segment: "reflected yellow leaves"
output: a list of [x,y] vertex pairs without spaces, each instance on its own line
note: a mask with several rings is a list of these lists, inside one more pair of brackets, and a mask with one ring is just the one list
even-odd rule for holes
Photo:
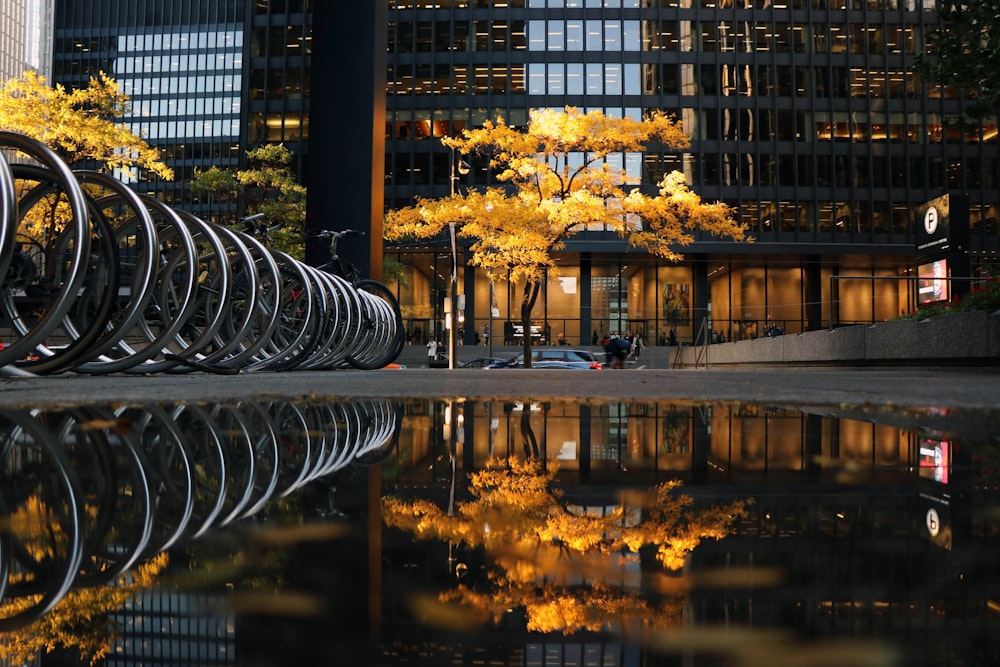
[[[721,539],[730,532],[735,521],[744,515],[751,501],[737,501],[721,506],[704,507],[679,491],[679,482],[664,483],[645,493],[624,493],[606,506],[597,508],[574,505],[555,485],[556,463],[494,458],[480,471],[468,475],[471,500],[457,503],[451,515],[427,500],[382,499],[385,524],[409,532],[418,539],[443,541],[485,551],[489,564],[484,581],[464,576],[458,586],[440,596],[441,603],[456,603],[479,613],[480,620],[497,622],[514,611],[524,614],[527,630],[543,632],[614,629],[622,632],[670,627],[678,622],[693,579],[676,573],[684,567],[691,552],[705,539]],[[656,590],[660,595],[642,595],[642,589]]]
[[[23,628],[6,632],[0,636],[0,658],[7,664],[18,665],[30,663],[37,655],[59,649],[74,649],[83,661],[93,665],[108,655],[119,630],[111,617],[141,591],[150,587],[168,564],[168,554],[159,554],[109,584],[71,590],[51,610],[36,621]],[[8,597],[0,607],[0,618],[9,618],[36,605],[43,595],[39,594]],[[30,520],[26,513],[19,512],[10,518],[14,530],[26,520]],[[36,519],[44,517],[45,511],[30,502],[26,512],[44,512],[36,515]],[[15,573],[9,581],[16,586],[22,579]],[[41,523],[34,525],[45,526],[50,524]]]

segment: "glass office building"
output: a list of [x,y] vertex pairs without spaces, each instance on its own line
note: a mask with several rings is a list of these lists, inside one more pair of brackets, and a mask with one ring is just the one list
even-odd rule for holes
[[[959,91],[923,84],[912,71],[927,30],[939,24],[931,0],[618,0],[389,0],[387,103],[386,199],[389,207],[407,206],[415,196],[443,196],[449,192],[448,152],[438,140],[501,114],[510,125],[525,126],[529,109],[574,107],[636,117],[655,109],[674,113],[694,142],[688,152],[622,156],[621,165],[650,188],[668,171],[680,170],[704,200],[730,203],[753,234],[754,244],[722,243],[705,238],[684,249],[685,261],[668,263],[628,249],[614,234],[591,233],[575,238],[560,257],[560,279],[550,280],[533,316],[554,339],[561,332],[570,343],[591,343],[592,331],[640,331],[654,344],[673,326],[682,340],[691,340],[703,320],[730,340],[759,336],[773,323],[790,333],[847,323],[887,320],[914,309],[915,207],[948,192],[968,195],[973,264],[990,261],[998,246],[1000,207],[1000,155],[996,116],[973,129],[958,129],[947,122],[963,109]],[[450,259],[446,247],[396,251],[411,275],[401,296],[409,318],[425,332],[440,330]],[[488,322],[492,304],[498,338],[502,321],[519,320],[519,292],[503,282],[491,287],[471,266],[460,277],[468,303],[466,343]],[[459,188],[487,184],[487,170],[476,164]]]
[[197,171],[215,166],[225,169],[242,168],[246,150],[265,142],[284,142],[298,159],[294,167],[303,174],[307,134],[309,1],[269,2],[262,0],[214,0],[210,2],[175,2],[171,0],[60,0],[56,1],[54,79],[67,86],[81,86],[100,71],[113,76],[132,100],[132,115],[122,120],[161,152],[163,159],[175,172],[174,182],[138,180],[134,186],[173,205],[212,220],[227,204],[190,191],[187,183]]
[[[958,91],[925,85],[911,71],[927,30],[939,24],[932,0],[683,0],[378,0],[386,2],[386,101],[384,190],[386,208],[407,205],[416,197],[449,194],[449,154],[439,139],[501,115],[512,125],[525,126],[531,108],[572,106],[637,117],[653,109],[673,112],[694,141],[688,152],[621,156],[621,165],[649,189],[669,171],[681,170],[702,198],[730,203],[756,239],[749,246],[698,238],[680,263],[665,262],[628,249],[613,233],[590,232],[573,238],[559,258],[560,275],[549,281],[534,314],[541,332],[575,343],[591,343],[593,331],[639,331],[653,344],[674,327],[682,341],[692,339],[703,321],[730,340],[758,336],[774,323],[788,332],[888,319],[915,308],[915,207],[948,192],[968,196],[973,263],[991,262],[1000,245],[1000,146],[996,116],[969,130],[948,124],[964,107]],[[309,0],[232,0],[176,3],[166,0],[60,0],[56,2],[54,80],[73,86],[100,70],[114,74],[135,102],[130,124],[160,150],[177,175],[174,183],[140,182],[135,186],[210,219],[220,204],[192,194],[185,184],[196,169],[240,167],[247,148],[278,141],[291,148],[302,183],[339,181],[327,160],[309,164],[313,3]],[[407,281],[398,289],[410,330],[442,334],[451,250],[445,239],[437,246],[387,248],[406,267]],[[477,270],[460,262],[460,283],[467,299],[465,343],[492,320],[496,341],[518,321],[519,292],[503,281],[491,286]],[[342,129],[347,106],[368,103],[347,89],[317,110],[345,154],[367,143]],[[459,189],[489,184],[485,166],[475,163]],[[369,37],[358,34],[351,43],[362,50]],[[358,65],[326,61],[321,68]]]
[[0,6],[0,79],[18,78],[26,70],[32,70],[43,76],[49,76],[51,64],[53,0],[5,0]]
[[18,76],[27,68],[27,0],[14,0],[0,5],[0,75],[5,79]]

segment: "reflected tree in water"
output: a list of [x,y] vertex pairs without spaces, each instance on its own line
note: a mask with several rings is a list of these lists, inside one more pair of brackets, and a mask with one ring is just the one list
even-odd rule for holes
[[[0,657],[6,664],[17,665],[30,663],[36,656],[58,650],[77,649],[81,659],[93,665],[108,655],[112,645],[119,635],[119,629],[112,616],[141,591],[150,588],[167,565],[169,556],[162,552],[108,584],[70,590],[51,610],[29,625],[0,635]],[[59,523],[52,515],[52,510],[36,497],[32,497],[6,519],[5,530],[22,537],[19,543],[37,563],[44,564],[58,559],[57,550],[61,541]],[[6,598],[0,608],[0,618],[9,618],[36,605],[44,592]],[[30,584],[30,574],[11,572],[8,584],[15,588],[20,583]],[[37,539],[22,539],[34,534]]]
[[[683,568],[689,555],[704,539],[721,539],[731,532],[734,522],[746,513],[750,500],[711,507],[696,507],[693,498],[679,492],[680,481],[665,482],[644,493],[622,493],[618,503],[606,508],[586,508],[571,504],[553,484],[558,463],[533,460],[491,459],[483,470],[469,474],[471,500],[457,503],[451,514],[426,499],[383,498],[384,522],[424,540],[442,540],[485,551],[493,564],[484,582],[463,582],[440,597],[442,602],[460,602],[496,622],[515,609],[525,615],[527,630],[544,632],[616,629],[620,631],[669,627],[679,621],[689,582],[677,572]],[[652,578],[657,595],[643,594],[638,584],[640,576]]]

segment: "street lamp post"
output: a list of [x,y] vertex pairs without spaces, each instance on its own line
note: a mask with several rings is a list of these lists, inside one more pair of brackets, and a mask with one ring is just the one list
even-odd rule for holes
[[[455,360],[458,314],[457,248],[456,237],[456,222],[450,221],[449,227],[453,267],[451,277],[450,304],[450,317],[448,353],[448,369],[455,369]],[[456,193],[459,175],[467,175],[471,169],[470,165],[461,159],[456,160],[456,150],[452,147],[450,155],[450,194],[453,198]]]
[[490,281],[490,286],[489,321],[488,328],[489,334],[488,336],[489,352],[488,356],[493,357],[494,333],[494,324],[493,320],[494,314],[494,302],[495,298],[494,285],[492,278]]

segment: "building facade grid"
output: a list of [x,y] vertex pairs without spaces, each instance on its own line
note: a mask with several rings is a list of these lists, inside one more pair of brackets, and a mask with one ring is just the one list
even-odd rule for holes
[[[959,91],[924,85],[912,71],[927,31],[940,25],[931,0],[541,0],[383,0],[387,2],[385,207],[407,206],[417,196],[444,196],[450,188],[449,153],[439,140],[500,116],[516,127],[526,126],[530,108],[573,106],[638,117],[654,109],[673,112],[693,139],[689,151],[621,155],[616,163],[649,190],[669,171],[680,170],[701,197],[731,204],[757,242],[746,246],[698,236],[682,263],[668,263],[631,251],[611,233],[593,232],[574,238],[560,258],[560,280],[548,284],[535,316],[543,328],[574,342],[590,342],[593,330],[637,330],[654,345],[673,327],[684,341],[709,314],[728,340],[759,335],[773,322],[790,332],[842,323],[889,319],[914,308],[910,279],[915,271],[914,208],[946,192],[960,192],[970,199],[971,247],[986,264],[1000,248],[1000,155],[996,116],[971,129],[949,123],[964,109]],[[203,2],[198,0],[62,0],[56,4],[55,79],[77,85],[99,70],[118,74],[135,101],[134,127],[144,132],[178,174],[175,183],[137,183],[170,203],[212,219],[217,204],[191,193],[185,183],[198,169],[239,167],[247,149],[263,143],[283,143],[292,150],[302,182],[323,178],[309,159],[312,40],[312,0]],[[444,244],[387,249],[405,268],[407,279],[399,292],[410,331],[442,335]],[[494,330],[517,318],[517,292],[504,282],[491,286],[474,269],[462,266],[460,279],[469,304],[466,343],[499,311]],[[175,49],[173,39],[188,32],[195,41],[222,29],[229,43]],[[490,184],[487,165],[476,162],[459,189]],[[691,303],[681,318],[669,294],[684,293]],[[323,109],[324,123],[336,109]]]
[[[595,312],[572,333],[573,341],[587,341],[591,329],[637,328],[655,342],[670,324],[664,295],[670,284],[693,285],[691,328],[711,311],[730,339],[760,334],[772,319],[791,332],[838,322],[888,319],[914,307],[907,288],[831,282],[831,277],[854,274],[905,279],[914,269],[914,208],[946,191],[968,194],[973,248],[989,253],[997,249],[1000,202],[1000,163],[995,116],[972,129],[948,124],[964,107],[959,91],[923,84],[912,70],[927,31],[940,25],[932,1],[856,0],[547,0],[497,2],[390,0],[386,196],[389,207],[408,205],[416,196],[442,196],[450,186],[447,152],[438,139],[498,115],[519,127],[531,108],[571,106],[639,117],[655,109],[674,112],[693,141],[688,152],[622,156],[619,164],[648,190],[668,171],[680,170],[702,198],[730,203],[756,239],[753,245],[720,244],[703,237],[684,251],[689,260],[676,266],[629,254],[616,239],[597,233],[570,244],[563,261],[572,274],[584,252],[590,261],[590,285],[605,285],[598,277],[618,278],[617,292],[628,295],[627,320],[620,328],[609,312]],[[538,317],[570,329],[582,301],[572,298],[563,310],[551,285]],[[414,269],[414,285],[426,274],[433,311],[412,300],[413,317],[434,328],[438,295],[432,273]],[[469,187],[490,182],[482,166],[463,185]],[[466,281],[484,302],[476,277]],[[806,311],[817,300],[814,317]]]

